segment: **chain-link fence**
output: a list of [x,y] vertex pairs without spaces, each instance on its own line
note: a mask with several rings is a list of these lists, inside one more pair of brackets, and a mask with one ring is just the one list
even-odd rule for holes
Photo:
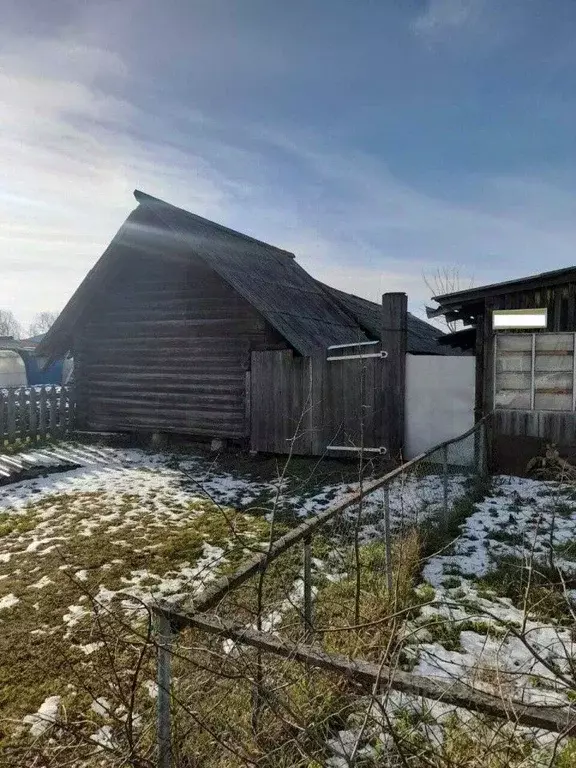
[[[160,766],[181,765],[185,755],[202,743],[219,744],[227,758],[204,754],[201,765],[250,765],[249,750],[256,750],[255,765],[317,765],[326,752],[327,724],[342,720],[344,712],[354,707],[355,697],[350,697],[350,680],[365,693],[380,684],[379,677],[402,662],[405,620],[419,611],[427,596],[414,588],[424,559],[457,535],[459,524],[469,515],[474,501],[480,498],[486,475],[487,419],[464,435],[440,445],[376,480],[364,481],[331,508],[286,532],[272,509],[270,542],[237,571],[216,581],[182,611],[166,606],[159,610],[159,690],[158,723]],[[220,744],[223,710],[227,712],[224,745]],[[187,738],[176,737],[187,722]],[[464,697],[452,686],[452,700]],[[169,674],[171,661],[179,670]]]

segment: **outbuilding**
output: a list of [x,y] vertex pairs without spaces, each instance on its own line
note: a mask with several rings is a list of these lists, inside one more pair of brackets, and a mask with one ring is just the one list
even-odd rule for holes
[[530,459],[544,451],[546,444],[553,443],[566,455],[576,459],[576,266],[435,297],[438,307],[428,312],[429,317],[443,315],[450,321],[462,321],[466,327],[442,338],[442,343],[466,350],[473,350],[476,358],[476,396],[475,411],[477,419],[494,411],[492,430],[492,459],[495,470],[522,473]]
[[69,352],[74,356],[77,428],[86,431],[166,432],[238,441],[255,451],[320,455],[327,451],[348,453],[362,448],[396,457],[404,447],[405,355],[453,354],[449,347],[439,345],[440,330],[406,312],[406,294],[385,294],[382,306],[319,283],[298,264],[293,254],[205,219],[136,190],[137,205],[39,345],[37,353],[55,361]]

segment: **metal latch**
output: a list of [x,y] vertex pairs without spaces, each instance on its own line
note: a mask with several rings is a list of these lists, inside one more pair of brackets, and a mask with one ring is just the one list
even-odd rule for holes
[[[344,355],[340,356],[336,355],[328,356],[326,361],[333,361],[357,359],[376,358],[384,359],[388,357],[388,352],[383,350],[373,353]],[[369,341],[367,342],[362,342],[329,346],[327,351],[338,349],[354,348],[374,345],[381,342],[375,341]]]
[[339,451],[348,451],[368,453],[376,453],[382,455],[387,454],[387,448],[382,446],[378,447],[364,447],[364,448],[352,446],[343,446],[329,445],[325,448],[328,450]]

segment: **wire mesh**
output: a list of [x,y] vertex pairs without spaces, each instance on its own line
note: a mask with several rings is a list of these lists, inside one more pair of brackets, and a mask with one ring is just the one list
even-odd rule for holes
[[[224,589],[209,614],[223,624],[230,621],[240,632],[234,638],[209,634],[196,628],[183,631],[176,642],[176,670],[174,735],[183,753],[202,744],[215,744],[215,733],[222,728],[222,708],[229,710],[231,720],[226,722],[225,758],[210,757],[214,765],[244,765],[251,761],[268,765],[322,765],[327,753],[327,733],[334,730],[334,722],[345,722],[358,711],[358,697],[370,694],[365,685],[352,684],[337,670],[311,668],[292,657],[286,658],[242,642],[242,632],[258,632],[274,636],[291,648],[311,648],[332,658],[356,659],[393,668],[403,661],[405,619],[420,609],[424,598],[414,589],[426,552],[433,551],[437,537],[456,527],[468,510],[486,466],[481,427],[461,439],[442,446],[407,464],[374,491],[368,481],[358,482],[356,503],[340,510],[308,534],[304,525],[301,538],[277,557],[273,542],[255,575],[232,589]],[[382,709],[370,710],[368,732],[384,727]],[[269,518],[278,538],[283,532],[282,522],[274,520],[274,510]],[[190,724],[190,711],[196,712],[196,722]]]

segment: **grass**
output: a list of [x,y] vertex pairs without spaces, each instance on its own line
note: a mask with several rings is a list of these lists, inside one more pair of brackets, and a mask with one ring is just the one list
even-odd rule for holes
[[[0,712],[0,744],[7,750],[13,743],[16,723],[36,710],[47,696],[60,695],[69,718],[86,719],[92,697],[109,694],[110,659],[102,647],[88,654],[82,649],[101,641],[101,627],[96,626],[89,599],[103,588],[115,591],[137,586],[142,593],[155,589],[167,579],[184,592],[216,573],[232,570],[268,537],[269,525],[264,518],[250,516],[233,509],[221,509],[205,499],[178,500],[169,492],[146,487],[148,473],[141,472],[141,492],[118,493],[69,491],[39,496],[20,512],[2,513],[0,517],[0,573],[0,598],[14,594],[20,601],[10,609],[0,610]],[[120,669],[133,668],[134,642],[126,641],[123,648],[111,643]],[[184,575],[203,559],[206,544],[223,549],[223,557],[207,563],[196,574]],[[85,612],[76,624],[68,624],[64,617],[71,614],[70,606],[77,606],[77,613]],[[152,658],[147,672],[154,677],[154,664]],[[80,679],[93,693],[79,688]]]
[[447,520],[440,519],[436,520],[425,520],[421,527],[422,547],[422,555],[423,561],[441,551],[453,540],[458,537],[461,531],[461,527],[465,522],[475,511],[475,505],[491,492],[492,485],[490,479],[483,479],[469,480],[464,487],[464,495],[453,504]]
[[[220,507],[198,495],[196,486],[184,483],[171,488],[154,486],[155,470],[138,470],[126,489],[112,492],[71,487],[63,476],[58,492],[31,494],[26,508],[0,513],[0,596],[16,595],[20,602],[0,613],[0,711],[0,746],[15,766],[25,765],[30,744],[26,729],[17,727],[24,716],[34,713],[47,696],[60,695],[65,723],[58,728],[56,766],[70,748],[78,761],[94,752],[91,736],[103,724],[110,725],[118,749],[132,749],[121,714],[104,719],[90,709],[95,697],[106,696],[114,712],[121,713],[132,690],[137,716],[149,725],[154,722],[154,702],[147,694],[147,682],[155,677],[154,649],[145,643],[146,612],[127,618],[126,609],[105,600],[104,606],[92,602],[93,596],[137,588],[140,595],[157,589],[163,584],[174,582],[171,592],[190,592],[191,585],[231,571],[267,541],[270,528],[261,508],[250,514],[243,508]],[[294,730],[264,712],[257,738],[251,731],[253,685],[220,677],[223,670],[237,662],[232,657],[223,659],[215,672],[202,673],[214,659],[207,651],[206,637],[187,629],[180,637],[187,653],[197,644],[193,657],[179,667],[189,686],[183,690],[210,723],[212,717],[220,732],[246,730],[246,749],[259,756],[260,765],[296,765],[299,752],[294,745]],[[266,671],[283,686],[283,704],[306,730],[306,737],[322,755],[329,730],[343,722],[340,714],[352,699],[347,684],[326,674],[302,675],[301,665],[270,660]],[[340,462],[328,462],[311,484],[311,462],[294,461],[287,473],[283,496],[300,494],[305,501],[328,482],[357,481],[356,473]],[[264,615],[285,603],[301,572],[301,550],[295,547],[267,569],[262,594]],[[363,590],[374,593],[362,614],[362,621],[384,616],[389,601],[381,603],[384,578],[382,546],[362,549]],[[321,601],[331,616],[338,611],[349,624],[355,579],[351,576],[336,584],[318,577]],[[231,615],[249,625],[256,617],[258,579],[254,579],[219,605],[220,616]],[[214,750],[214,742],[205,729],[199,729],[192,738],[184,735],[179,743],[204,765],[234,766],[234,759]],[[249,480],[269,482],[278,476],[278,464],[269,459],[250,464]],[[302,622],[298,610],[283,605],[285,630],[301,636]],[[334,543],[326,537],[315,536],[314,555],[327,563],[334,554]],[[355,633],[343,633],[342,650],[378,643],[377,632],[351,640]],[[238,461],[221,456],[212,471],[243,476]],[[153,750],[153,734],[149,730],[140,738],[139,754]],[[404,563],[405,551],[396,550],[394,564],[412,574],[411,566]],[[228,707],[211,712],[219,693],[228,700]],[[290,515],[276,525],[275,536],[287,531]],[[342,566],[352,575],[354,565],[349,558]],[[208,555],[216,548],[223,550],[212,563]],[[191,683],[189,670],[203,660]],[[397,586],[396,600],[408,599]],[[261,506],[270,510],[270,493]],[[219,641],[212,647],[222,655]]]
[[523,546],[526,541],[524,534],[514,531],[509,531],[504,528],[500,530],[491,530],[488,536],[489,539],[495,541],[507,544],[511,546]]
[[546,621],[556,621],[563,625],[570,625],[573,621],[563,584],[556,569],[540,562],[534,563],[531,569],[521,557],[504,556],[495,559],[493,569],[483,577],[477,580],[479,596],[498,596],[510,598],[517,608],[523,609],[525,604],[530,614]]
[[554,546],[555,553],[568,560],[576,560],[576,541],[567,541],[558,544]]
[[[47,743],[42,765],[55,768],[70,754],[88,767],[111,764],[89,739],[98,727],[110,724],[117,748],[125,757],[135,748],[142,767],[154,762],[154,702],[146,690],[155,673],[155,649],[145,642],[146,612],[131,618],[118,606],[90,614],[91,596],[103,587],[115,591],[126,588],[156,589],[161,579],[180,581],[175,592],[190,592],[192,582],[232,571],[269,538],[269,524],[261,512],[270,506],[269,494],[253,503],[260,508],[252,514],[237,506],[222,508],[203,498],[182,500],[178,490],[149,488],[142,472],[142,485],[112,495],[96,491],[63,491],[33,500],[21,514],[0,514],[0,552],[11,552],[10,562],[0,562],[0,597],[13,592],[21,601],[0,618],[0,709],[6,714],[0,725],[0,747],[15,765],[27,767],[28,733],[16,734],[13,724],[35,711],[46,695],[61,694],[70,732],[61,727],[57,732],[58,756]],[[174,740],[177,768],[200,765],[210,768],[239,768],[249,763],[267,768],[307,768],[327,764],[327,738],[363,721],[361,690],[340,677],[246,648],[225,649],[221,638],[186,629],[178,636],[173,663],[175,685]],[[352,545],[353,517],[317,535],[313,538],[314,608],[314,643],[323,650],[375,662],[397,663],[404,660],[402,622],[416,619],[423,604],[435,599],[435,589],[419,582],[422,559],[442,550],[461,533],[461,526],[491,487],[488,482],[468,485],[468,496],[455,503],[447,522],[424,522],[419,531],[409,530],[395,541],[392,553],[394,590],[388,591],[386,552],[381,541],[360,545],[356,556]],[[443,723],[443,743],[433,747],[425,729],[439,724],[431,712],[418,715],[409,712],[397,718],[397,731],[411,766],[501,768],[528,760],[532,746],[492,726],[481,718],[477,729],[456,719]],[[302,547],[291,548],[267,568],[260,593],[258,575],[223,599],[214,611],[251,628],[256,622],[260,595],[262,620],[288,640],[303,641],[304,627],[297,591],[301,587]],[[322,485],[356,481],[351,468],[333,461],[310,486],[311,463],[296,461],[291,467],[283,493],[308,498]],[[462,630],[499,638],[505,630],[479,619],[454,623],[438,617],[419,625],[448,651],[460,651]],[[479,593],[505,595],[520,601],[526,581],[518,560],[502,558],[479,585]],[[266,483],[278,475],[278,465],[271,459],[247,460],[224,456],[217,459],[213,472],[249,473],[251,479]],[[560,609],[550,594],[551,572],[542,572],[534,609],[556,617]],[[379,765],[378,759],[391,750],[377,739],[382,727],[372,722],[365,735],[375,754],[358,757],[357,766]],[[132,695],[138,719],[136,747],[121,713]],[[466,598],[457,567],[452,576],[447,568],[443,584],[455,599]],[[89,708],[95,696],[107,697],[114,714],[106,720]],[[278,537],[295,521],[297,510],[286,508],[275,532]],[[88,609],[76,625],[65,624],[62,616],[73,614],[69,606]],[[566,748],[558,764],[565,768],[574,753]],[[354,613],[358,586],[361,600],[358,627]],[[213,547],[224,551],[213,563],[207,555]],[[39,589],[33,586],[46,574],[53,582]],[[26,550],[41,537],[47,540],[37,550]],[[403,611],[401,620],[390,619],[396,611]],[[182,581],[183,572],[200,570]],[[88,655],[81,648],[98,645]],[[82,582],[73,575],[85,571]]]

